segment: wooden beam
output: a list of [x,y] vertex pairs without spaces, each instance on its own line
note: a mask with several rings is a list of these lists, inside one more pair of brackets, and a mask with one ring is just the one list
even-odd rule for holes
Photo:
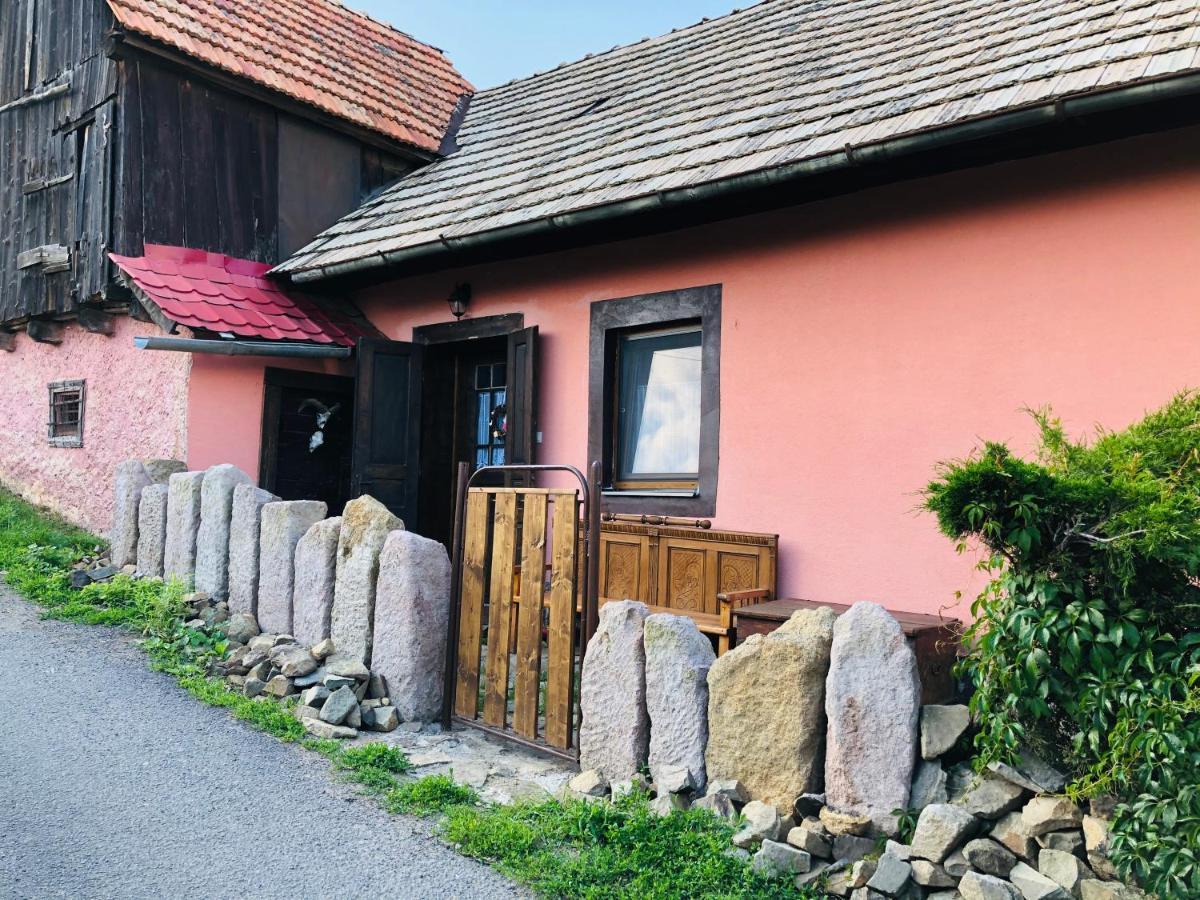
[[81,326],[88,332],[107,335],[112,335],[115,331],[115,316],[94,307],[82,306],[77,309],[77,317]]
[[70,269],[70,251],[66,246],[59,244],[44,245],[19,252],[17,256],[17,269],[24,269],[38,267],[46,274],[64,271]]
[[69,182],[74,178],[73,172],[67,174],[50,178],[38,178],[24,183],[22,187],[22,193],[26,195],[37,192]]
[[16,347],[16,334],[12,332],[0,330],[0,350],[11,352],[15,351]]
[[60,344],[62,340],[62,327],[60,323],[42,319],[30,319],[26,326],[26,332],[31,339],[37,342],[53,344]]

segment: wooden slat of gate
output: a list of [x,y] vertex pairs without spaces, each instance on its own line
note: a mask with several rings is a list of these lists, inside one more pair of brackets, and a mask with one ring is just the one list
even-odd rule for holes
[[578,570],[577,561],[579,543],[577,539],[578,517],[578,497],[572,493],[555,496],[551,540],[551,584],[549,602],[548,648],[548,674],[545,713],[545,740],[552,746],[565,750],[571,744],[574,664],[573,641]]
[[460,626],[456,677],[455,715],[471,719],[477,718],[479,667],[481,645],[481,618],[484,595],[484,572],[488,539],[488,496],[481,492],[471,491],[468,496],[464,534],[460,608]]
[[541,657],[541,630],[544,583],[546,518],[548,495],[529,493],[524,498],[524,505],[521,564],[521,596],[517,632],[515,695],[513,718],[513,730],[531,740],[537,737],[539,678]]
[[509,674],[508,636],[512,602],[517,494],[511,492],[497,493],[495,502],[493,544],[490,578],[488,643],[483,718],[487,724],[503,728],[507,718],[507,693]]

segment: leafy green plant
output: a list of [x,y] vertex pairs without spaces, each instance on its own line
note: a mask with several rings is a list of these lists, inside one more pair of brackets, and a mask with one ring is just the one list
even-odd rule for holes
[[475,806],[479,801],[478,795],[470,787],[458,784],[448,775],[439,774],[427,776],[401,784],[388,792],[384,799],[384,805],[390,812],[426,816],[447,811],[457,806]]
[[902,844],[910,844],[915,831],[918,818],[921,810],[916,808],[897,808],[892,811],[892,815],[897,819],[897,832],[893,839]]
[[336,767],[346,773],[348,779],[362,785],[371,793],[382,794],[396,788],[399,784],[395,776],[409,771],[412,766],[407,756],[398,748],[379,742],[373,742],[359,746],[346,748],[332,758]]
[[1121,801],[1114,816],[1112,855],[1119,869],[1164,896],[1200,896],[1200,795],[1196,787],[1200,763],[1200,395],[1186,392],[1123,432],[1101,432],[1093,443],[1072,441],[1047,410],[1032,413],[1042,439],[1036,461],[1018,459],[1003,445],[990,443],[970,458],[946,464],[926,492],[926,507],[937,515],[940,527],[964,551],[972,539],[986,551],[980,565],[990,580],[971,606],[974,622],[965,635],[970,654],[963,665],[977,688],[970,705],[981,730],[976,738],[977,764],[1013,759],[1023,744],[1065,766],[1074,779],[1068,789],[1076,796],[1115,795]]

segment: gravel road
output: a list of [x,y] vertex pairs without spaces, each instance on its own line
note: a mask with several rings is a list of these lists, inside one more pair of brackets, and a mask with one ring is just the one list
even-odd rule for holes
[[312,754],[284,744],[190,698],[168,677],[148,670],[144,655],[118,630],[39,620],[36,610],[0,585],[0,876],[1,898],[204,898],[511,897],[523,895],[498,874],[439,845],[423,821],[387,815],[332,776],[328,763]]

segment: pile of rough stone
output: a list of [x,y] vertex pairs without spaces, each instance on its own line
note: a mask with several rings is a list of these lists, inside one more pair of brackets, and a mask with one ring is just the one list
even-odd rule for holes
[[73,564],[69,576],[69,583],[72,588],[80,589],[92,583],[109,581],[118,574],[124,574],[133,576],[137,573],[136,566],[131,564],[120,567],[113,565],[111,558],[103,552],[103,548],[96,546],[91,554],[85,556]]
[[222,631],[229,643],[225,659],[212,663],[212,674],[223,677],[228,685],[249,697],[265,696],[280,699],[299,696],[294,712],[309,733],[322,738],[355,738],[361,729],[379,732],[394,731],[400,724],[399,712],[389,700],[384,676],[372,673],[358,658],[337,653],[333,641],[327,638],[309,648],[300,645],[292,635],[261,633],[255,618],[247,613],[229,614],[226,601],[213,601],[207,594],[197,593],[187,597],[189,612],[195,616],[187,624]]

